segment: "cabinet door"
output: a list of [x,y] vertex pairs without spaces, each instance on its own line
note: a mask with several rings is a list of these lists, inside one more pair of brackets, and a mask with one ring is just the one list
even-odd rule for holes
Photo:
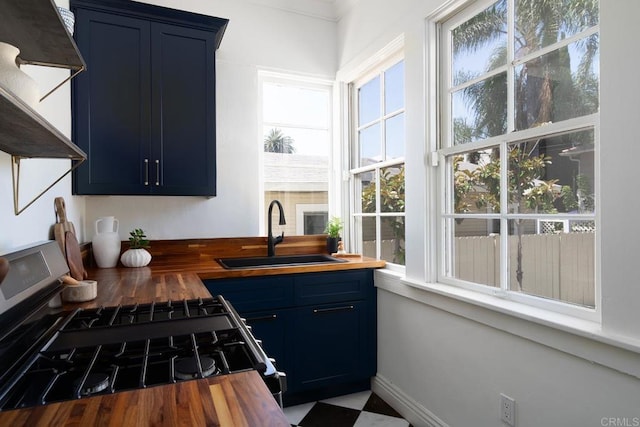
[[88,160],[77,169],[74,176],[74,194],[141,194],[148,191],[145,181],[146,172],[144,159],[150,157],[150,73],[150,36],[149,23],[143,20],[78,8],[76,15],[76,42],[87,64],[87,70],[73,79],[73,139],[88,155]]
[[151,162],[151,192],[155,194],[215,196],[216,180],[215,89],[215,35],[211,32],[165,24],[152,23],[151,51],[152,71],[152,130],[153,150]]
[[358,380],[367,375],[365,368],[368,348],[366,328],[366,304],[360,301],[325,305],[304,307],[296,309],[293,343],[293,370],[290,379],[292,391],[301,391]]
[[140,194],[214,196],[216,191],[215,80],[215,32],[112,13],[77,8],[76,41],[87,63],[87,71],[80,74],[73,82],[73,137],[88,154],[88,159],[74,174],[74,194]]

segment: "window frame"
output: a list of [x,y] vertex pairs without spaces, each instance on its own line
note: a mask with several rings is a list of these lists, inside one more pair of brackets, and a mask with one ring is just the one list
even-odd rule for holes
[[[374,218],[376,223],[375,227],[376,239],[376,259],[382,259],[381,236],[381,218],[386,217],[406,217],[406,212],[382,212],[380,201],[380,186],[376,184],[376,208],[374,213],[363,213],[361,207],[362,200],[360,182],[357,177],[365,172],[374,173],[375,181],[379,183],[380,171],[386,168],[393,167],[405,166],[405,156],[389,160],[384,160],[365,166],[360,165],[359,131],[370,127],[376,123],[381,123],[380,132],[381,154],[386,159],[386,121],[394,117],[404,114],[406,119],[406,97],[402,108],[387,113],[384,108],[385,103],[384,90],[385,85],[384,78],[385,72],[405,60],[403,49],[399,49],[368,65],[367,71],[363,72],[349,82],[347,88],[349,96],[349,134],[348,155],[346,161],[346,173],[348,177],[349,207],[348,215],[349,219],[350,240],[353,244],[353,251],[364,254],[362,240],[356,223],[364,218]],[[377,77],[380,77],[380,92],[381,113],[376,119],[360,125],[357,90]],[[405,265],[386,261],[387,268],[391,270],[404,271]],[[405,136],[405,151],[406,149],[406,134]]]
[[[433,166],[435,166],[436,195],[427,195],[427,200],[432,200],[437,207],[433,220],[436,234],[432,247],[437,250],[427,259],[432,259],[435,279],[440,283],[489,295],[543,309],[592,321],[601,321],[601,289],[599,277],[600,253],[600,183],[599,163],[600,143],[599,139],[600,111],[594,113],[541,126],[515,131],[514,106],[514,70],[518,65],[599,32],[599,25],[595,26],[542,48],[510,62],[513,50],[512,32],[515,19],[513,10],[514,0],[507,0],[509,26],[507,39],[508,63],[460,85],[453,85],[453,74],[450,66],[452,54],[450,31],[496,2],[496,0],[483,0],[476,2],[468,0],[460,0],[444,6],[426,19],[427,31],[426,57],[433,65],[427,75],[427,125],[432,127],[433,142],[430,146]],[[454,218],[499,219],[501,230],[508,230],[508,221],[516,218],[537,219],[548,218],[555,219],[595,220],[596,227],[594,243],[595,259],[594,267],[595,307],[592,308],[509,290],[508,275],[508,232],[500,233],[500,288],[461,280],[446,274],[454,257],[446,254],[452,246],[453,233],[447,231],[447,221],[451,222]],[[491,147],[500,147],[500,166],[508,166],[508,152],[505,148],[511,144],[545,136],[551,136],[593,128],[594,136],[594,195],[596,200],[595,211],[589,214],[519,214],[509,213],[506,207],[507,191],[501,191],[502,212],[482,214],[455,214],[451,211],[453,192],[452,168],[447,165],[454,154],[465,153]],[[453,135],[453,115],[450,93],[502,72],[507,73],[507,130],[505,134],[454,146]],[[508,167],[501,167],[501,183],[507,182]]]

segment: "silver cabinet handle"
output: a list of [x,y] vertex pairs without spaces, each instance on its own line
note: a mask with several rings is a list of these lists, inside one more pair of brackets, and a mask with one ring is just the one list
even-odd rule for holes
[[144,185],[147,186],[149,185],[149,163],[148,159],[145,158],[144,160],[145,168],[145,178]]
[[159,168],[160,168],[159,164],[159,160],[157,159],[155,160],[156,166],[156,181],[155,185],[158,186],[160,185],[159,180]]
[[319,309],[314,309],[313,312],[315,314],[319,314],[333,312],[350,310],[354,309],[354,305],[351,305],[347,306],[331,308]]

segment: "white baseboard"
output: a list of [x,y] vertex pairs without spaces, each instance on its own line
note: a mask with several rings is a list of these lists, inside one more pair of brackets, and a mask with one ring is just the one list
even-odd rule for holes
[[402,415],[408,421],[415,427],[449,427],[446,423],[441,420],[430,411],[398,388],[385,377],[378,374],[372,380],[370,389]]

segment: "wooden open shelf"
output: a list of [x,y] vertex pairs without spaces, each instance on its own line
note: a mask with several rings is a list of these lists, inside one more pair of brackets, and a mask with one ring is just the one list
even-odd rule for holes
[[[4,88],[0,86],[0,150],[12,155],[12,170],[14,205],[14,211],[17,216],[59,181],[87,157],[81,149],[28,105]],[[86,65],[74,41],[65,26],[53,0],[0,0],[0,40],[21,49],[17,60],[21,64],[28,64],[71,69],[71,75],[43,97],[47,96],[76,74],[85,69]],[[20,160],[26,158],[52,158],[72,160],[72,167],[22,208],[19,207],[20,169]]]

